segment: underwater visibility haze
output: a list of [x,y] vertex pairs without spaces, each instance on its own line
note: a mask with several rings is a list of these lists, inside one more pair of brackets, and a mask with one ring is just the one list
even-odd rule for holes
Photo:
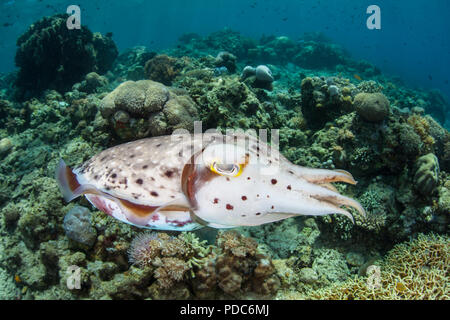
[[173,0],[77,1],[4,0],[0,4],[0,300],[67,299],[322,299],[390,299],[445,300],[449,298],[450,148],[450,75],[449,1],[440,0],[370,1],[255,0],[179,1]]

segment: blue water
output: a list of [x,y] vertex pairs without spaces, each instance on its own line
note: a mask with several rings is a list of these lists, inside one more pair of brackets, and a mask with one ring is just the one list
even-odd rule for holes
[[[384,73],[400,77],[404,82],[414,87],[429,89],[440,89],[449,101],[450,93],[449,79],[450,65],[450,23],[447,16],[450,11],[450,0],[369,0],[318,0],[192,0],[188,1],[178,0],[134,0],[122,1],[80,0],[76,2],[82,8],[82,23],[88,26],[92,31],[113,32],[115,40],[120,50],[137,45],[145,45],[153,51],[175,45],[179,36],[187,32],[195,32],[204,35],[228,27],[248,36],[258,38],[262,35],[287,35],[295,40],[305,32],[320,31],[350,51],[355,58],[366,59],[380,68]],[[56,0],[52,1],[24,0],[2,0],[0,6],[0,72],[8,72],[14,70],[15,43],[18,36],[24,32],[29,25],[43,16],[65,12],[69,2]],[[366,26],[367,13],[366,8],[373,3],[381,8],[381,30],[368,30]]]

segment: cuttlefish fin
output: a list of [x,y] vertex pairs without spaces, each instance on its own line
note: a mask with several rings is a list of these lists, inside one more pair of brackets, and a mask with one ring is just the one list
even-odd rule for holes
[[69,202],[78,197],[85,194],[90,193],[97,194],[98,192],[94,186],[86,184],[80,184],[78,180],[76,175],[70,167],[69,168],[61,158],[56,171],[55,177],[57,181],[60,190],[63,195],[64,199]]

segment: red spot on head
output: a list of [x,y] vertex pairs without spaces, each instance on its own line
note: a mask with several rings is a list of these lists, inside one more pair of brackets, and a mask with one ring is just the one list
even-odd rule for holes
[[168,178],[172,177],[174,172],[170,170],[166,170],[168,171],[165,171],[164,175],[165,173],[165,177],[166,175]]
[[287,189],[290,190],[292,189],[290,184],[289,186],[288,184]]
[[218,198],[214,198],[213,203],[216,204],[220,201],[219,200]]
[[246,196],[242,196],[241,198],[243,201],[247,200],[247,197]]
[[226,204],[226,209],[229,210],[233,210],[234,207],[230,204]]
[[275,179],[271,179],[271,182],[274,186],[277,182],[277,180]]

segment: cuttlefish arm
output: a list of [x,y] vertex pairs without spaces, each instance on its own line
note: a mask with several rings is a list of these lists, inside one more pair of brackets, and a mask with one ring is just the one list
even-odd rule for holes
[[344,170],[332,170],[308,168],[295,165],[290,165],[287,171],[298,179],[296,186],[298,191],[306,193],[311,198],[317,200],[326,208],[332,208],[338,213],[345,215],[354,222],[353,216],[348,212],[339,207],[342,206],[351,207],[357,210],[363,217],[367,214],[359,202],[353,199],[340,194],[337,190],[331,183],[336,182],[343,182],[355,185],[358,183],[357,182],[350,173]]
[[308,168],[296,165],[291,165],[288,170],[290,170],[294,175],[307,181],[311,183],[318,184],[322,184],[334,182],[343,182],[355,185],[358,183],[349,172],[343,170],[335,169],[337,170],[320,169]]

